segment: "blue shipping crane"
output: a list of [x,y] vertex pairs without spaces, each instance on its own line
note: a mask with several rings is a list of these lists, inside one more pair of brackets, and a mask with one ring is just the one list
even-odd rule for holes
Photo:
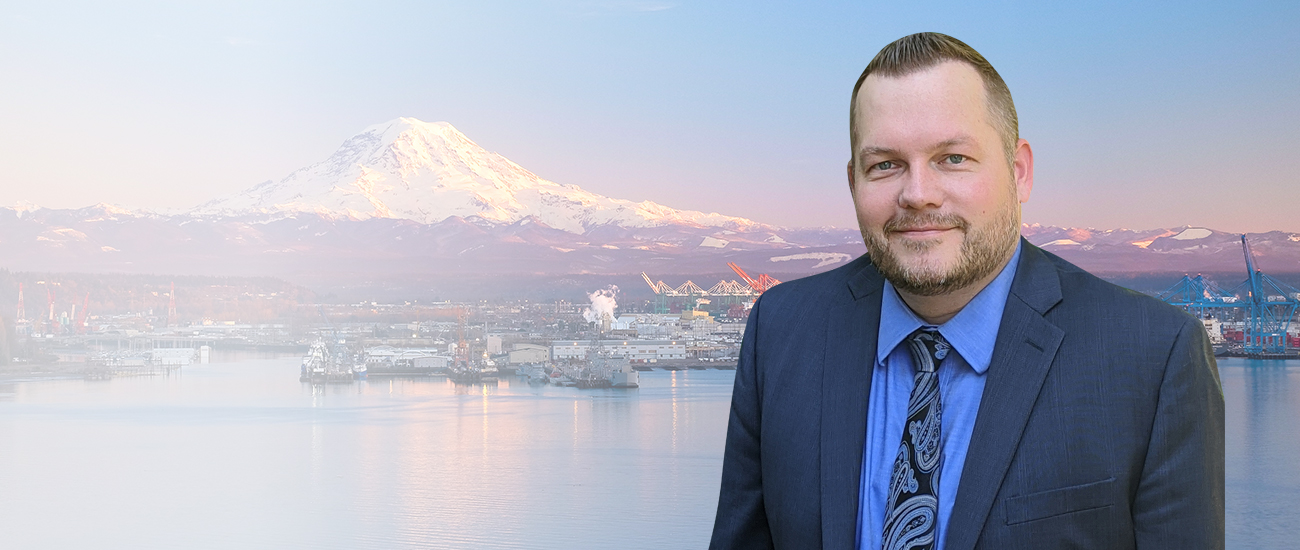
[[1168,303],[1181,307],[1203,320],[1215,312],[1230,309],[1239,309],[1243,311],[1244,322],[1242,352],[1249,357],[1280,357],[1294,355],[1297,350],[1288,346],[1288,328],[1300,303],[1300,291],[1265,274],[1258,268],[1252,248],[1243,233],[1241,240],[1248,276],[1245,281],[1229,290],[1225,290],[1202,276],[1191,277],[1186,275],[1176,284],[1156,296]]
[[1288,327],[1300,303],[1300,291],[1265,274],[1257,266],[1252,249],[1243,233],[1241,240],[1249,278],[1239,286],[1242,290],[1238,294],[1244,293],[1244,306],[1246,313],[1243,346],[1246,355],[1281,355],[1287,353]]

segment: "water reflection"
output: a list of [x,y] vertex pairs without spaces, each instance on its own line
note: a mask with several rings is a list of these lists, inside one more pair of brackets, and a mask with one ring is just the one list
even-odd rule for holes
[[[0,521],[6,547],[188,547],[200,540],[215,548],[704,548],[714,512],[733,374],[725,371],[643,371],[640,390],[589,390],[529,385],[507,377],[493,385],[458,386],[444,379],[373,379],[369,382],[315,387],[297,382],[297,358],[243,361],[186,368],[184,376],[127,378],[91,383],[81,380],[9,380],[0,385]],[[1220,362],[1226,404],[1228,548],[1288,548],[1299,516],[1294,501],[1300,482],[1300,362],[1264,362],[1227,359]]]
[[1296,421],[1300,416],[1300,398],[1295,389],[1300,383],[1300,361],[1256,361],[1240,359],[1223,359],[1219,362],[1226,407],[1226,465],[1228,548],[1291,548],[1294,526],[1300,517],[1294,505],[1294,496],[1300,493],[1300,463],[1294,459],[1300,455],[1300,432]]
[[[0,527],[6,534],[5,547],[71,547],[122,548],[191,546],[205,540],[209,547],[332,548],[673,548],[706,546],[716,502],[732,375],[729,371],[642,372],[640,389],[585,390],[529,385],[507,377],[493,385],[458,386],[444,379],[373,379],[366,382],[320,386],[298,383],[298,358],[266,359],[189,367],[183,377],[121,379],[90,385],[80,380],[12,382],[0,387],[0,486],[7,490],[0,502]],[[64,527],[71,512],[88,519],[70,529]]]

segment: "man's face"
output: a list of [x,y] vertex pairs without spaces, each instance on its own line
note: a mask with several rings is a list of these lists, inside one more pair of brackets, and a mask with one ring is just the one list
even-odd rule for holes
[[1009,165],[998,134],[992,124],[983,84],[975,69],[963,63],[947,62],[903,77],[868,76],[857,95],[857,152],[849,167],[850,185],[862,234],[872,261],[899,290],[925,296],[946,294],[987,278],[1008,259],[1019,237],[1020,203],[1027,199],[1032,185],[1032,159],[1027,142],[1018,142],[1014,166]]

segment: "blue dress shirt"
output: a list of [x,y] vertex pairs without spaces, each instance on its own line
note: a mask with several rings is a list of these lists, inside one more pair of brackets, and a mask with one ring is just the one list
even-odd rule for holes
[[[1022,250],[1018,244],[1012,258],[995,279],[983,289],[954,317],[937,328],[957,353],[948,355],[938,367],[941,404],[942,454],[938,487],[938,517],[935,550],[942,550],[966,455],[981,399],[1002,315]],[[858,550],[880,549],[888,489],[894,459],[901,441],[911,391],[914,385],[914,365],[908,348],[899,344],[916,329],[927,325],[902,300],[891,284],[886,280],[883,291],[876,360],[873,369],[867,417],[867,426],[861,481],[857,536]]]

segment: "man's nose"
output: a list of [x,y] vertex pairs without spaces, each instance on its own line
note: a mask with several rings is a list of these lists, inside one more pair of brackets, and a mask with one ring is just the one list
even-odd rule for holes
[[938,208],[943,205],[944,195],[941,177],[931,168],[924,163],[912,164],[920,167],[908,171],[903,180],[903,186],[899,194],[898,203],[901,208],[920,210],[931,208]]

